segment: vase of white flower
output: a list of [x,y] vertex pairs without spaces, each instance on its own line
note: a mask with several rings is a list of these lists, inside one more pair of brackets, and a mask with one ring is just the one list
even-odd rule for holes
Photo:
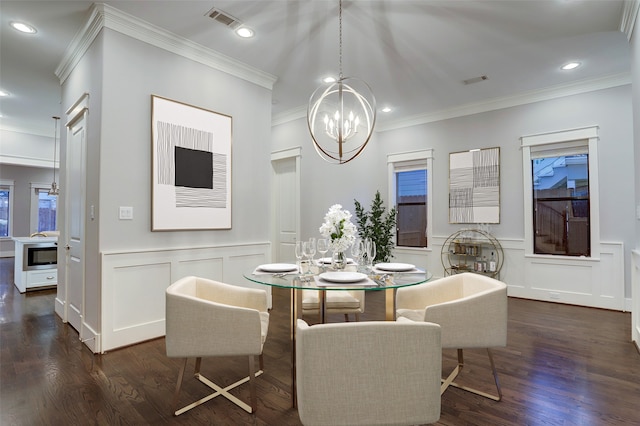
[[336,251],[332,253],[331,265],[332,269],[336,270],[337,271],[344,270],[347,264],[347,259],[345,253],[341,251]]
[[322,235],[330,240],[329,247],[332,252],[332,268],[338,270],[344,269],[347,262],[345,251],[353,244],[357,230],[355,226],[351,221],[352,214],[348,211],[343,209],[341,205],[337,204],[331,206],[324,219],[325,220],[319,230]]

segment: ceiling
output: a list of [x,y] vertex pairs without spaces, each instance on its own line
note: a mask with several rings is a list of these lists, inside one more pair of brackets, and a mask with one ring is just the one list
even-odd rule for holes
[[[628,77],[630,68],[630,48],[626,36],[620,31],[624,2],[616,0],[449,0],[443,1],[343,0],[343,75],[364,79],[375,93],[379,108],[389,106],[393,111],[378,114],[379,127],[410,118],[431,115],[497,100],[528,96],[568,87],[587,87],[595,81]],[[339,70],[338,1],[311,0],[291,1],[280,0],[140,1],[103,1],[109,5],[277,77],[273,90],[273,116],[278,117],[304,110],[311,94],[325,75],[337,75]],[[61,114],[59,81],[54,73],[74,35],[87,19],[91,1],[1,1],[0,6],[0,87],[12,94],[0,100],[0,128],[48,136],[53,134],[52,116]],[[241,39],[228,27],[206,16],[214,6],[255,30],[254,38]],[[39,29],[36,35],[21,35],[7,25],[14,20],[23,20]],[[562,71],[559,66],[571,60],[582,62],[582,66],[572,71]],[[486,79],[470,85],[463,81],[486,75]]]

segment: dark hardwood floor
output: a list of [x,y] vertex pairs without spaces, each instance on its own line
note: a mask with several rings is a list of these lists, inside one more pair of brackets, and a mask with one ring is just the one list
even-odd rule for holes
[[[0,259],[0,420],[1,426],[18,425],[150,425],[173,424],[206,425],[300,425],[297,411],[291,407],[290,382],[289,300],[287,292],[275,289],[269,334],[264,350],[265,372],[258,380],[258,409],[255,415],[248,414],[225,399],[217,398],[176,418],[172,416],[169,406],[180,364],[179,360],[166,358],[163,338],[112,351],[103,355],[94,355],[79,341],[77,332],[62,321],[53,311],[55,290],[43,290],[20,294],[13,284],[13,258]],[[504,396],[502,402],[495,402],[452,387],[442,397],[441,425],[640,425],[640,355],[630,339],[630,314],[618,312],[510,298],[509,303],[508,346],[494,351]],[[460,381],[490,391],[492,382],[485,351],[465,351],[466,366]],[[203,360],[203,373],[220,383],[231,383],[246,372],[246,360],[226,359]],[[366,313],[361,320],[382,320],[384,316],[383,293],[367,293]],[[181,402],[186,403],[205,395],[207,388],[191,379],[184,384]],[[455,365],[455,351],[445,351],[443,365],[447,372]],[[248,401],[247,386],[233,393]],[[337,316],[329,321],[342,320]]]

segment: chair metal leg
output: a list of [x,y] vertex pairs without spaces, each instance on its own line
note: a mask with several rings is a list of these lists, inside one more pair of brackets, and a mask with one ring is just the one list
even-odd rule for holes
[[487,350],[491,366],[498,395],[497,396],[472,388],[455,383],[454,381],[458,375],[462,370],[464,366],[463,351],[462,349],[458,349],[458,363],[457,365],[447,378],[442,380],[441,391],[441,396],[450,385],[458,388],[499,402],[502,398],[502,394],[500,385],[491,350],[488,347]]
[[[249,356],[249,375],[246,377],[230,385],[223,388],[208,379],[200,373],[201,358],[196,358],[195,372],[194,377],[199,381],[211,388],[214,392],[178,410],[175,410],[177,404],[178,394],[181,386],[185,368],[186,368],[187,358],[180,372],[174,397],[174,415],[177,416],[214,398],[221,395],[237,405],[249,413],[255,413],[257,406],[257,401],[255,385],[255,378],[263,373],[262,369],[255,371],[255,356]],[[250,381],[251,406],[247,404],[228,392],[238,386],[247,382]]]
[[255,358],[252,354],[249,357],[249,381],[250,391],[251,413],[255,413],[257,406],[256,390],[255,377]]
[[183,380],[184,374],[186,367],[188,359],[189,358],[184,358],[184,361],[179,373],[173,398],[171,408],[172,406],[172,410],[175,414],[178,401],[178,399],[181,387]]

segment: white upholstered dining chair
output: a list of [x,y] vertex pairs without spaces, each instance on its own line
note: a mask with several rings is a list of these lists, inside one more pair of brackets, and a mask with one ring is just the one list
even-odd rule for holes
[[436,422],[440,416],[440,392],[441,362],[440,327],[435,324],[402,320],[397,322],[377,321],[370,322],[322,324],[311,326],[299,318],[296,331],[297,405],[301,422],[306,426],[320,425],[345,426],[368,425],[416,425]]
[[[179,415],[217,396],[222,395],[250,413],[255,412],[256,402],[255,377],[262,374],[263,364],[262,349],[267,335],[269,320],[266,291],[240,287],[202,278],[190,276],[180,279],[166,289],[166,356],[184,358],[184,362],[179,373],[172,406],[175,416]],[[201,358],[220,356],[248,356],[249,376],[223,388],[200,374]],[[215,391],[211,394],[176,411],[177,404],[188,358],[196,358],[194,377]],[[232,388],[250,381],[250,406],[228,392]],[[255,356],[259,357],[259,371],[255,369]]]
[[[456,367],[443,382],[441,392],[452,386],[498,401],[502,399],[502,394],[491,348],[507,346],[507,285],[499,280],[475,273],[463,273],[442,278],[431,282],[409,287],[399,288],[396,294],[396,313],[398,318],[437,323],[442,327],[442,348],[457,349],[458,363]],[[488,354],[498,396],[457,384],[453,381],[464,368],[463,348],[486,348]]]

